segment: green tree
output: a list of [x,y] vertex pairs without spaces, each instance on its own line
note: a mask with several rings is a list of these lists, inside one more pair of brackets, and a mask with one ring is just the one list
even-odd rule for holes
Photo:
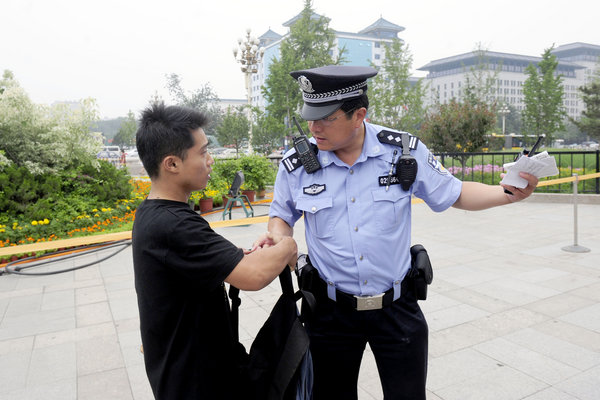
[[94,123],[92,127],[93,131],[101,133],[104,139],[104,144],[109,144],[109,140],[114,139],[119,130],[126,119],[126,117],[116,117],[118,118],[100,120]]
[[[421,133],[423,138],[431,149],[437,152],[466,153],[480,151],[486,143],[486,135],[495,124],[495,115],[487,104],[459,103],[453,98],[448,104],[439,104],[435,112],[429,113],[422,126]],[[464,164],[465,158],[461,158],[461,162]]]
[[279,59],[273,59],[270,68],[263,90],[263,94],[268,103],[266,107],[267,113],[279,123],[280,132],[284,132],[284,119],[291,121],[292,115],[298,112],[302,103],[301,93],[296,82],[290,77],[289,73],[295,70],[304,69],[339,63],[344,52],[343,48],[338,51],[339,55],[335,60],[332,55],[335,45],[335,32],[329,28],[329,18],[316,16],[312,8],[312,1],[305,0],[303,9],[298,20],[291,26],[289,35],[281,42]]
[[418,131],[426,113],[424,102],[426,88],[421,79],[414,81],[410,81],[410,71],[412,64],[412,56],[401,40],[395,39],[391,43],[385,45],[385,52],[386,56],[378,75],[372,79],[372,93],[369,97],[371,105],[369,114],[372,121],[378,124],[392,127],[396,129],[414,132]]
[[274,148],[277,148],[282,145],[282,137],[284,133],[283,125],[279,123],[275,118],[263,112],[257,111],[257,123],[253,128],[252,146],[255,152],[268,155]]
[[579,90],[582,94],[582,99],[586,108],[582,113],[580,119],[576,121],[573,121],[580,130],[588,135],[597,139],[600,139],[600,79],[597,79],[584,86],[580,87]]
[[[545,140],[547,144],[552,143],[554,133],[564,129],[564,121],[567,116],[566,112],[563,106],[563,100],[564,90],[562,85],[563,77],[556,73],[558,62],[556,56],[551,53],[553,46],[544,51],[542,59],[537,66],[530,64],[526,69],[526,73],[528,77],[525,82],[523,88],[525,107],[522,113],[523,125],[525,135],[534,137],[544,134],[546,135]],[[533,140],[527,140],[529,143]]]
[[137,129],[137,124],[134,113],[130,110],[127,115],[126,119],[122,122],[118,132],[115,136],[112,143],[115,145],[124,146],[131,146],[135,145],[135,136]]
[[82,100],[77,109],[73,110],[63,103],[50,107],[34,104],[8,70],[0,81],[0,86],[3,90],[0,99],[0,150],[4,151],[5,156],[17,166],[26,167],[32,174],[53,173],[64,170],[72,166],[84,164],[98,166],[96,155],[101,145],[100,135],[90,132],[90,127],[98,119],[96,103],[93,99]]
[[173,73],[166,76],[167,80],[167,88],[169,93],[178,105],[193,108],[197,110],[202,111],[210,117],[209,122],[204,129],[207,135],[214,135],[222,117],[222,111],[219,106],[219,98],[209,83],[205,84],[198,89],[188,92],[183,89],[180,78],[177,74]]
[[237,154],[239,155],[239,150],[243,141],[247,140],[249,136],[249,122],[244,110],[245,106],[241,106],[235,109],[228,108],[221,122],[216,128],[217,138],[221,144],[230,144],[234,145]]
[[487,50],[479,43],[477,49],[472,52],[477,57],[477,62],[474,66],[470,67],[469,71],[466,75],[462,98],[463,101],[473,104],[487,104],[493,108],[496,107],[495,84],[502,65],[498,65],[496,70],[490,68],[491,64],[487,55]]

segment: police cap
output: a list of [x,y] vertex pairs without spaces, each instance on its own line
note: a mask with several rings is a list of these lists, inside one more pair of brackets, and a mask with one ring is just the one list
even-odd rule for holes
[[325,118],[332,114],[340,108],[344,102],[362,96],[367,90],[367,79],[376,75],[378,70],[370,67],[329,65],[321,67],[291,72],[290,75],[297,80],[303,95],[304,104],[301,111],[302,119],[314,121]]

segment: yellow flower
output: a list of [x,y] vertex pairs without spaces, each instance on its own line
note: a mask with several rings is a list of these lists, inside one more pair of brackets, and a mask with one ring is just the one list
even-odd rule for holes
[[46,218],[43,220],[44,224],[49,224],[50,221]]
[[98,210],[97,209],[93,209],[92,212],[97,212]]
[[31,220],[31,224],[34,226],[38,225],[38,221],[34,221],[36,220],[32,221]]
[[0,229],[0,233],[4,233],[6,231],[4,229]]

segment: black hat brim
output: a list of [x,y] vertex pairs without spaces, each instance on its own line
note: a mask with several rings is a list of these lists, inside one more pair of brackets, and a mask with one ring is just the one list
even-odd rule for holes
[[301,110],[301,116],[304,120],[311,121],[316,121],[327,117],[331,115],[341,108],[343,102],[333,104],[316,106],[305,103],[304,104]]

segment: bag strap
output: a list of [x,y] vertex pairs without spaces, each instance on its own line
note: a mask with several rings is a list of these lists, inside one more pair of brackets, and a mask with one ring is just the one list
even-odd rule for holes
[[[316,300],[313,294],[305,290],[299,290],[295,293],[294,291],[290,269],[286,266],[280,274],[279,279],[283,294],[294,297],[295,300],[304,299],[311,310],[314,310],[316,306]],[[235,341],[239,341],[239,308],[241,304],[241,300],[239,297],[240,290],[232,285],[230,285],[228,295],[231,301],[230,319]]]
[[230,320],[235,342],[239,342],[239,307],[241,303],[241,299],[239,298],[239,294],[240,290],[232,285],[230,286],[228,294],[231,301]]

